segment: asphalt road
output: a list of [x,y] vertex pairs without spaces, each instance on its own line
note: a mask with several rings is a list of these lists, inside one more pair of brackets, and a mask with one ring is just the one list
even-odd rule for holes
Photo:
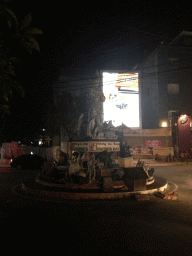
[[[155,167],[155,173],[178,185],[178,200],[164,200],[151,195],[150,200],[140,202],[127,200],[83,201],[51,202],[38,200],[34,200],[18,196],[12,193],[12,188],[21,183],[23,179],[31,178],[36,176],[39,171],[29,170],[17,170],[5,167],[0,167],[0,203],[1,207],[0,216],[0,229],[5,241],[9,241],[14,242],[15,253],[23,250],[28,253],[34,250],[36,252],[54,250],[54,254],[58,252],[67,255],[186,255],[192,255],[192,166]],[[9,249],[13,249],[11,243]]]

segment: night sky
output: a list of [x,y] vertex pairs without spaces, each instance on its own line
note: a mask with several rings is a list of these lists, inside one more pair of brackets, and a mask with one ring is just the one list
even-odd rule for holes
[[34,51],[32,55],[24,51],[21,51],[22,66],[17,73],[17,78],[26,90],[26,96],[22,99],[18,96],[13,102],[12,115],[8,116],[6,122],[6,129],[9,139],[19,139],[31,137],[40,129],[46,128],[46,121],[49,110],[53,103],[53,98],[52,87],[56,72],[62,67],[65,69],[66,73],[77,73],[80,71],[87,74],[97,69],[125,69],[130,70],[139,63],[161,43],[168,44],[183,30],[192,31],[192,20],[191,11],[192,7],[188,1],[183,1],[179,3],[166,1],[162,1],[158,3],[155,1],[110,1],[96,2],[78,1],[80,2],[60,1],[56,0],[51,2],[33,0],[23,1],[17,0],[12,0],[11,6],[15,12],[18,18],[22,19],[26,15],[31,12],[33,17],[32,26],[39,28],[43,31],[43,34],[35,37],[40,46],[40,53]]

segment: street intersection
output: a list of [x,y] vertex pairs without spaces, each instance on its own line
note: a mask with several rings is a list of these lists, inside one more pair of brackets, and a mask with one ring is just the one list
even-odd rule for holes
[[[12,192],[12,188],[20,184],[24,179],[35,178],[39,171],[31,170],[18,170],[6,167],[0,167],[0,197],[1,209],[0,222],[1,230],[8,230],[15,235],[15,230],[22,230],[21,235],[26,234],[36,234],[36,238],[48,237],[48,239],[61,239],[61,230],[62,232],[62,248],[70,255],[76,252],[83,255],[99,255],[103,254],[108,255],[143,255],[143,253],[150,255],[191,255],[192,231],[192,165],[187,165],[173,166],[155,166],[155,174],[164,177],[169,181],[178,185],[178,200],[174,200],[162,199],[153,195],[149,197],[149,200],[139,202],[125,199],[118,200],[76,201],[66,201],[60,202],[36,200],[20,196]],[[15,239],[25,239],[21,237],[15,236]]]

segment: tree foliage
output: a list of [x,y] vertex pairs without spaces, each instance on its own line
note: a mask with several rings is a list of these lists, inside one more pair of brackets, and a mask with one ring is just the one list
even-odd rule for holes
[[21,65],[21,61],[15,55],[16,48],[19,46],[23,47],[26,50],[31,54],[33,49],[39,51],[41,50],[38,43],[34,37],[34,35],[40,35],[44,32],[37,28],[31,27],[32,17],[31,13],[25,16],[23,20],[19,22],[13,10],[7,5],[11,0],[0,0],[0,21],[6,20],[7,26],[6,25],[1,28],[2,32],[0,32],[0,115],[2,116],[5,114],[10,112],[10,103],[13,94],[13,90],[16,90],[23,98],[24,94],[24,90],[23,88],[16,79],[15,68],[17,65]]

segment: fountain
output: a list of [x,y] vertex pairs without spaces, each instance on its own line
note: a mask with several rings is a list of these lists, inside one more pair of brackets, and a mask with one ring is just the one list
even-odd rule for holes
[[[153,176],[155,170],[139,160],[136,166],[133,166],[133,157],[129,155],[129,151],[124,141],[122,132],[116,130],[111,121],[103,123],[103,111],[102,106],[104,98],[102,88],[98,86],[89,89],[90,94],[88,107],[89,111],[80,115],[75,133],[71,145],[73,151],[80,151],[73,154],[73,158],[68,160],[66,154],[62,153],[59,155],[65,160],[62,166],[56,166],[52,160],[46,162],[42,170],[38,175],[35,180],[24,181],[20,186],[14,189],[15,192],[32,196],[39,196],[39,197],[53,200],[74,199],[102,199],[127,198],[134,195],[143,194],[151,194],[159,192],[164,192],[168,187],[167,181],[161,177]],[[119,156],[117,156],[119,151]]]
[[40,197],[41,199],[52,200],[60,200],[73,199],[77,200],[96,199],[112,199],[129,198],[135,196],[152,194],[160,192],[161,193],[165,193],[169,187],[168,183],[163,177],[153,176],[154,170],[139,160],[136,167],[130,166],[130,161],[128,162],[125,161],[122,168],[122,156],[120,159],[120,165],[114,162],[107,151],[104,151],[97,154],[83,153],[85,154],[76,154],[73,159],[62,166],[55,167],[53,161],[47,161],[42,170],[38,175],[35,180],[24,181],[20,186],[14,189],[15,192],[22,194],[28,195],[31,197]]

